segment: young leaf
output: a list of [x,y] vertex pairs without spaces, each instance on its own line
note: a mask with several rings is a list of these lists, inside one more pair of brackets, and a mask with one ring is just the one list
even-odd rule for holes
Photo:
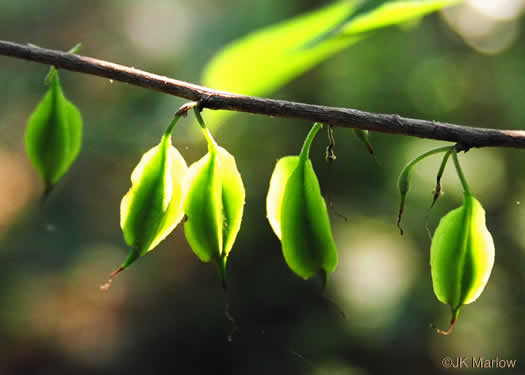
[[461,307],[474,301],[479,297],[488,281],[494,262],[494,245],[493,240],[485,224],[485,212],[481,205],[471,194],[465,192],[463,205],[453,210],[441,219],[432,239],[431,250],[431,269],[434,292],[439,301],[450,305],[452,316],[449,329],[445,331],[438,330],[439,333],[446,334],[450,333],[455,323]]
[[208,129],[202,128],[208,143],[208,153],[198,161],[190,166],[189,170],[184,182],[185,196],[183,206],[183,210],[186,216],[184,227],[187,240],[195,254],[204,262],[214,261],[220,273],[223,285],[225,287],[227,258],[233,246],[241,224],[245,198],[245,191],[243,183],[235,162],[235,158],[224,149],[216,144]]
[[353,1],[341,1],[275,25],[259,30],[240,39],[225,47],[207,66],[203,74],[203,83],[212,87],[250,95],[271,91],[310,68],[330,55],[348,45],[350,41],[334,41],[308,49],[300,47],[310,40],[321,34],[346,17],[354,9]]
[[76,107],[65,98],[60,84],[57,71],[53,68],[50,73],[49,80],[50,87],[42,100],[38,105],[29,118],[25,135],[26,152],[29,158],[45,183],[45,189],[46,195],[59,180],[68,170],[80,151],[82,136],[82,121],[80,113]]
[[373,3],[376,7],[372,9],[368,8],[369,12],[363,12],[357,17],[352,17],[351,21],[347,23],[341,29],[340,35],[352,35],[370,31],[380,28],[402,23],[419,18],[427,14],[455,4],[462,0],[400,0],[388,1],[374,0]]
[[132,186],[121,201],[120,214],[120,222],[125,241],[131,248],[130,254],[123,264],[111,275],[109,281],[101,287],[107,290],[113,277],[126,268],[141,256],[152,250],[173,230],[183,217],[182,204],[183,193],[182,184],[188,169],[185,161],[179,152],[171,145],[171,134],[164,135],[160,143],[145,153],[131,175]]
[[329,218],[325,202],[320,191],[320,186],[308,156],[311,143],[321,124],[315,124],[308,136],[304,146],[299,156],[289,156],[279,160],[270,180],[270,186],[267,197],[267,216],[273,230],[281,241],[284,256],[289,268],[302,278],[307,279],[319,273],[325,282],[326,274],[334,271],[337,264],[337,253],[330,226]]
[[[347,47],[369,35],[368,31],[413,19],[457,2],[457,0],[423,0],[401,1],[367,1],[343,0],[280,23],[263,28],[234,41],[221,50],[205,67],[202,81],[205,86],[247,95],[265,95],[277,89]],[[213,122],[218,122],[233,114],[229,111],[217,111],[213,113]]]

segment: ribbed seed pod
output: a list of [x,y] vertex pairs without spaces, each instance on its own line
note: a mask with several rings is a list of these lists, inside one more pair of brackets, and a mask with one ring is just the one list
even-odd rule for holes
[[445,331],[438,330],[438,332],[446,334],[450,333],[458,316],[461,306],[471,303],[479,297],[488,281],[494,262],[494,245],[493,240],[485,224],[485,212],[481,205],[469,192],[465,192],[463,205],[453,210],[442,218],[432,238],[431,251],[431,270],[434,292],[440,302],[450,305],[452,316],[449,329]]
[[331,230],[325,202],[320,191],[320,187],[309,157],[309,149],[315,135],[322,125],[315,123],[306,140],[300,155],[284,157],[278,161],[271,178],[267,199],[267,216],[271,226],[277,236],[281,241],[283,253],[286,261],[291,270],[304,279],[308,279],[319,273],[325,282],[327,273],[333,272],[337,264],[337,253]]
[[195,254],[204,262],[214,261],[218,267],[224,288],[226,284],[226,268],[227,258],[233,246],[241,224],[245,199],[245,191],[242,179],[236,165],[235,158],[223,148],[217,145],[207,128],[202,128],[208,143],[208,153],[198,161],[190,166],[187,176],[184,182],[185,196],[183,206],[183,210],[186,217],[184,227],[187,240]]
[[182,184],[188,169],[185,161],[179,152],[171,145],[171,134],[165,134],[159,144],[145,153],[131,175],[132,187],[122,199],[120,209],[120,223],[126,243],[132,248],[127,260],[110,276],[110,281],[101,287],[107,290],[113,277],[121,271],[125,269],[137,259],[153,249],[173,230],[183,217],[182,205],[183,191]]
[[31,115],[28,121],[25,136],[26,151],[32,163],[45,183],[45,194],[49,193],[52,188],[68,170],[80,151],[82,136],[82,120],[80,112],[72,103],[65,98],[60,84],[57,71],[52,67],[48,81],[50,86],[43,98]]

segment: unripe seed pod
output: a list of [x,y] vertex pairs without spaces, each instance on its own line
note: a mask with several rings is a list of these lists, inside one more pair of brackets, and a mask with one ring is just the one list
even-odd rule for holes
[[182,204],[183,192],[182,183],[188,169],[185,161],[179,152],[171,145],[171,134],[165,134],[160,144],[154,147],[145,153],[131,175],[132,186],[122,200],[120,210],[120,222],[125,241],[131,248],[131,252],[126,260],[110,277],[107,283],[101,286],[102,290],[109,288],[112,278],[131,264],[137,259],[153,249],[173,230],[183,217]]
[[447,334],[451,332],[461,307],[474,301],[479,297],[488,281],[494,262],[494,245],[493,240],[485,224],[485,212],[481,205],[470,193],[465,192],[463,205],[453,210],[442,218],[432,238],[431,251],[431,270],[434,292],[438,300],[450,306],[452,314],[449,330],[445,331],[438,330],[439,333]]
[[53,67],[48,78],[50,87],[42,100],[38,105],[29,118],[25,135],[26,150],[29,158],[45,183],[45,194],[49,193],[52,188],[67,171],[76,158],[81,148],[82,130],[82,120],[80,112],[72,103],[65,98],[59,80],[57,71]]
[[186,216],[184,227],[187,240],[195,254],[204,262],[214,261],[218,267],[224,287],[226,280],[226,262],[240,228],[245,200],[245,189],[235,161],[234,157],[223,148],[217,145],[208,130],[204,127],[203,131],[208,141],[208,153],[198,161],[190,166],[184,182],[185,196],[183,206],[183,210]]
[[286,261],[291,270],[304,279],[308,279],[319,273],[325,282],[326,274],[334,271],[337,264],[337,253],[330,226],[329,218],[325,202],[320,191],[320,186],[308,156],[310,145],[321,124],[315,124],[308,136],[300,156],[288,156],[279,160],[273,172],[267,197],[267,216],[271,226],[277,236],[281,240],[283,253]]

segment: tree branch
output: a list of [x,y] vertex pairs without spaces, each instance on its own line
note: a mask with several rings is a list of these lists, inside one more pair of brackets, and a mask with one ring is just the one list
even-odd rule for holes
[[461,149],[467,150],[473,147],[482,147],[493,146],[502,147],[525,148],[525,131],[515,130],[504,130],[477,128],[417,119],[406,118],[393,114],[378,114],[346,108],[339,108],[240,95],[216,90],[105,61],[55,50],[47,49],[0,40],[0,55],[28,60],[55,66],[57,68],[98,76],[139,86],[194,101],[199,101],[202,108],[230,110],[264,115],[302,119],[311,122],[319,122],[336,126],[368,130],[372,131],[454,142],[458,143]]

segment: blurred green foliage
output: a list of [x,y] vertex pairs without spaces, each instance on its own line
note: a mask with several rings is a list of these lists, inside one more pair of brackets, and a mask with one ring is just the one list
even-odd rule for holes
[[[62,86],[84,115],[84,141],[80,156],[41,208],[37,200],[43,188],[24,153],[24,133],[28,116],[43,95],[46,66],[0,57],[0,237],[0,261],[4,268],[0,278],[0,374],[210,373],[247,374],[439,374],[449,372],[441,366],[442,357],[471,356],[514,359],[524,366],[523,337],[525,330],[525,230],[523,153],[519,150],[479,149],[460,156],[471,187],[487,212],[487,226],[494,237],[496,256],[493,274],[481,298],[465,308],[452,336],[436,336],[428,324],[446,325],[449,309],[434,298],[429,267],[430,242],[424,224],[428,213],[432,230],[443,215],[461,202],[461,188],[449,164],[443,180],[444,195],[429,214],[433,184],[441,158],[426,161],[414,171],[412,190],[407,199],[404,221],[405,236],[400,237],[395,224],[398,205],[397,174],[415,155],[445,143],[383,134],[370,134],[380,162],[376,163],[348,129],[335,128],[337,161],[329,165],[323,161],[327,140],[319,133],[312,147],[311,158],[328,203],[341,263],[328,281],[327,295],[319,295],[320,284],[299,279],[286,267],[279,243],[265,218],[265,196],[276,159],[297,152],[311,123],[243,114],[234,116],[214,134],[218,142],[236,157],[247,191],[243,225],[229,259],[229,306],[239,328],[234,332],[224,312],[225,298],[213,268],[198,261],[188,246],[179,227],[155,251],[118,277],[108,294],[97,289],[128,251],[119,227],[119,203],[129,186],[129,175],[144,151],[156,144],[182,100],[158,93],[72,72],[61,72]],[[275,93],[272,97],[486,127],[519,129],[523,126],[525,83],[524,34],[514,31],[513,42],[493,56],[476,52],[436,14],[427,17],[415,28],[388,28],[338,54]],[[329,2],[289,0],[216,1],[56,1],[48,3],[0,0],[0,34],[3,39],[66,50],[79,41],[84,45],[79,53],[198,83],[204,65],[226,43],[259,28],[316,8]],[[190,164],[207,151],[192,118],[179,123],[172,141]],[[468,369],[469,374],[492,372],[486,369]],[[516,31],[524,20],[514,19]]]

